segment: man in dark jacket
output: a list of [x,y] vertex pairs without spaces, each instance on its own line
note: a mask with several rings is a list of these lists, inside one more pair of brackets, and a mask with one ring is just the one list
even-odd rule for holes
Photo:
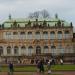
[[44,72],[44,64],[42,60],[40,62],[40,72]]
[[40,72],[44,72],[44,65],[42,60],[40,61],[38,61],[37,66],[37,67],[39,71]]
[[9,71],[8,75],[13,75],[14,68],[13,67],[13,63],[11,63],[13,62],[9,63]]

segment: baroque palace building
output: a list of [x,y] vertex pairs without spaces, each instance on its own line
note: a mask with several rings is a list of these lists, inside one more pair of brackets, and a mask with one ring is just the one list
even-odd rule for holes
[[44,57],[44,58],[48,56],[48,57],[51,56],[63,56],[68,54],[69,55],[73,55],[75,52],[75,37],[73,35],[73,27],[72,23],[73,22],[69,23],[64,20],[59,19],[57,15],[56,14],[55,18],[45,19],[39,19],[41,18],[35,19],[23,19],[19,18],[15,19],[11,18],[11,15],[10,15],[8,20],[7,20],[1,25],[0,26],[0,57],[1,61],[8,61],[12,60],[14,61],[22,59],[23,60],[28,57],[29,58],[33,57],[35,60],[38,55],[38,57],[40,56]]

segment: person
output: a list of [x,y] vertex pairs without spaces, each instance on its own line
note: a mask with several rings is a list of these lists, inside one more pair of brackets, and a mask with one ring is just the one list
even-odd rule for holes
[[60,59],[60,64],[63,65],[63,61],[64,60]]
[[38,61],[37,64],[37,71],[40,72],[40,61]]
[[52,58],[52,63],[51,61],[52,65],[55,65],[55,60],[56,59]]
[[44,64],[42,60],[40,62],[40,66],[39,64],[40,68],[40,72],[44,72]]
[[49,60],[48,64],[47,65],[48,70],[48,74],[51,74],[51,68],[52,60]]
[[8,75],[13,75],[14,68],[13,67],[13,63],[11,61],[9,64],[9,70]]
[[44,72],[44,64],[42,60],[39,60],[37,64],[38,71],[40,72]]

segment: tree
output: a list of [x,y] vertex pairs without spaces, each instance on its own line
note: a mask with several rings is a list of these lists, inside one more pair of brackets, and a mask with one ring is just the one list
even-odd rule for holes
[[49,14],[47,10],[42,10],[41,13],[43,18],[49,18]]
[[30,13],[28,17],[31,18],[35,17],[34,16],[33,13]]
[[34,17],[35,18],[39,18],[39,11],[37,11],[33,13]]
[[29,14],[29,18],[36,18],[36,19],[41,17],[44,18],[49,18],[49,14],[47,10],[44,10],[40,11],[36,11],[32,13]]
[[37,18],[35,19],[39,18],[39,11],[34,12],[29,14],[29,18]]

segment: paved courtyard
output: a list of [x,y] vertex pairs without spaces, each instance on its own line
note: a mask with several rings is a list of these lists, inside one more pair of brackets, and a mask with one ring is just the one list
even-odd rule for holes
[[[14,72],[14,75],[45,75],[41,73],[42,74],[35,72]],[[62,71],[64,72],[61,71],[59,72],[52,72],[52,74],[56,74],[67,75],[75,75],[75,71]],[[8,73],[6,72],[0,72],[0,75],[8,75]],[[47,72],[44,73],[47,74]]]

